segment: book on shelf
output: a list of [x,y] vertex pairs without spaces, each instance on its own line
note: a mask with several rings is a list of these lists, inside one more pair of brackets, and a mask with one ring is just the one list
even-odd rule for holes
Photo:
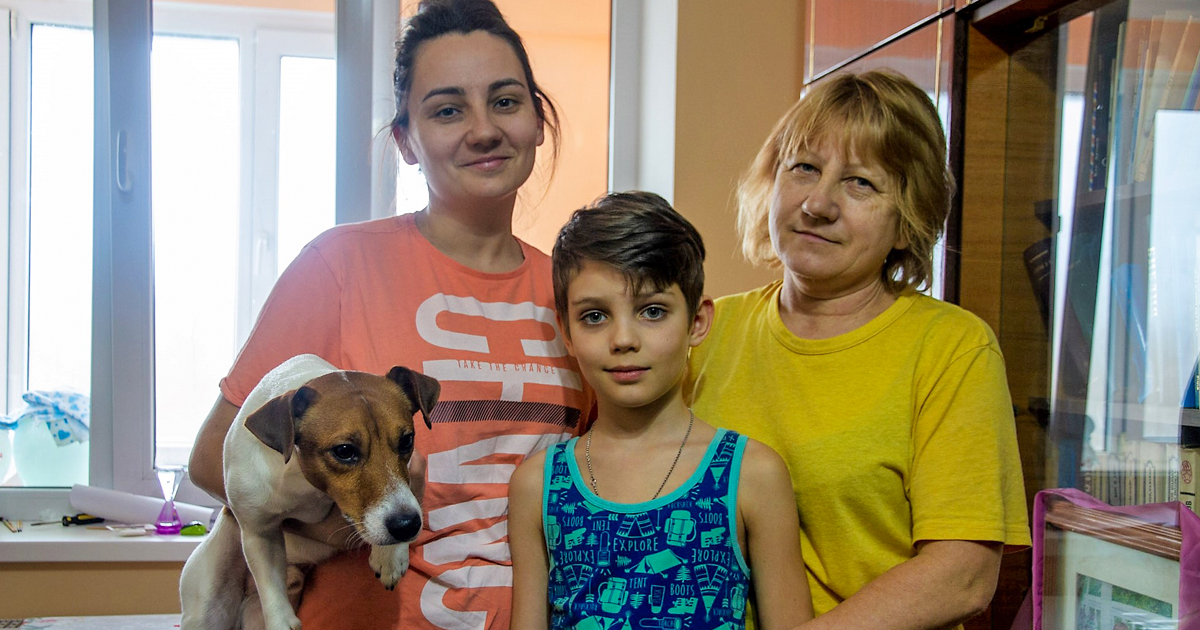
[[1136,180],[1141,155],[1148,143],[1151,123],[1153,116],[1152,110],[1153,76],[1165,21],[1165,15],[1156,15],[1151,19],[1144,52],[1140,57],[1141,67],[1138,74],[1135,99],[1137,103],[1134,115],[1132,134],[1132,159],[1131,180]]
[[1143,66],[1149,49],[1150,21],[1144,20],[1130,20],[1120,25],[1118,36],[1120,56],[1115,65],[1117,71],[1115,78],[1117,83],[1110,136],[1115,148],[1113,155],[1116,184],[1128,184],[1132,181],[1137,114],[1140,103],[1140,84]]
[[1195,69],[1198,55],[1200,55],[1200,21],[1188,15],[1180,43],[1171,66],[1159,109],[1170,110],[1183,108],[1189,83]]
[[1155,116],[1159,110],[1191,109],[1188,96],[1198,70],[1197,62],[1200,57],[1200,21],[1193,19],[1189,11],[1173,10],[1153,17],[1150,24],[1146,55],[1139,86],[1140,102],[1136,117],[1136,131],[1134,151],[1134,181],[1148,181],[1153,153]]
[[1136,449],[1137,469],[1136,473],[1138,490],[1137,499],[1137,504],[1158,503],[1166,500],[1166,444],[1159,442],[1137,442]]
[[1167,451],[1167,465],[1164,490],[1165,494],[1164,500],[1168,502],[1180,501],[1180,475],[1181,453],[1182,449],[1177,445],[1166,445]]
[[1080,473],[1080,488],[1090,495],[1111,505],[1122,506],[1177,501],[1194,500],[1196,486],[1193,476],[1199,463],[1186,459],[1195,456],[1195,448],[1190,452],[1173,443],[1126,438],[1120,434],[1114,451],[1099,451],[1091,454],[1082,465]]
[[1193,364],[1193,369],[1184,391],[1184,395],[1180,406],[1185,409],[1195,409],[1200,408],[1200,356]]
[[1200,447],[1192,446],[1185,446],[1180,449],[1179,500],[1192,511],[1198,513],[1196,500],[1197,488],[1197,467],[1200,463]]

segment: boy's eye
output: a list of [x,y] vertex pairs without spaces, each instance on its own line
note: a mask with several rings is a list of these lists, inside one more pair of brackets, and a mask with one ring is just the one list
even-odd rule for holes
[[579,318],[580,321],[586,324],[598,324],[604,321],[606,318],[604,314],[598,311],[589,311],[582,314]]
[[657,320],[664,318],[666,316],[667,312],[663,306],[653,305],[643,309],[642,314],[646,319]]

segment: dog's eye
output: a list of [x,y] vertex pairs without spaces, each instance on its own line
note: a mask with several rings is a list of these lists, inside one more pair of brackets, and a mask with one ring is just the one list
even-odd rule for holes
[[400,437],[398,445],[398,450],[400,454],[406,454],[412,452],[414,445],[414,433],[407,433]]
[[339,444],[330,449],[330,452],[337,461],[343,464],[352,465],[358,463],[360,456],[360,452],[358,448],[350,444]]

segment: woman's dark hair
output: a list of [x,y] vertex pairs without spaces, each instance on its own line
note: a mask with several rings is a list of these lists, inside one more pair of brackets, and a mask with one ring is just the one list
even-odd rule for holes
[[542,91],[534,79],[529,58],[520,36],[510,27],[497,7],[489,0],[422,0],[414,15],[406,21],[398,39],[394,75],[394,90],[396,113],[391,124],[392,130],[406,129],[410,123],[407,102],[412,83],[412,72],[417,52],[423,43],[450,33],[467,34],[477,31],[484,31],[505,40],[515,53],[523,69],[526,83],[531,94],[535,111],[541,121],[548,127],[552,138],[554,155],[558,152],[558,132],[559,120],[557,110],[550,98]]

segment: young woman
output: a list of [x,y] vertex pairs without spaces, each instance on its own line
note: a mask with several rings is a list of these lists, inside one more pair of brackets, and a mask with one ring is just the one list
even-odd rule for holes
[[[536,85],[522,41],[489,0],[425,0],[403,29],[397,49],[395,84],[397,112],[391,131],[406,162],[419,165],[428,182],[430,205],[419,213],[333,228],[310,243],[279,279],[251,335],[221,387],[222,394],[197,439],[191,470],[197,485],[222,498],[221,443],[239,405],[265,372],[293,355],[313,352],[341,368],[380,373],[399,363],[439,379],[443,390],[432,415],[433,429],[418,428],[415,448],[427,465],[424,496],[425,528],[411,548],[411,568],[392,594],[382,589],[368,565],[365,549],[343,554],[312,571],[298,612],[305,628],[508,628],[510,611],[511,566],[507,543],[507,482],[513,470],[526,456],[572,436],[592,401],[555,325],[549,258],[513,236],[511,224],[516,195],[530,174],[547,131],[555,138],[557,117],[552,104]],[[345,522],[336,514],[302,534],[346,544]]]

